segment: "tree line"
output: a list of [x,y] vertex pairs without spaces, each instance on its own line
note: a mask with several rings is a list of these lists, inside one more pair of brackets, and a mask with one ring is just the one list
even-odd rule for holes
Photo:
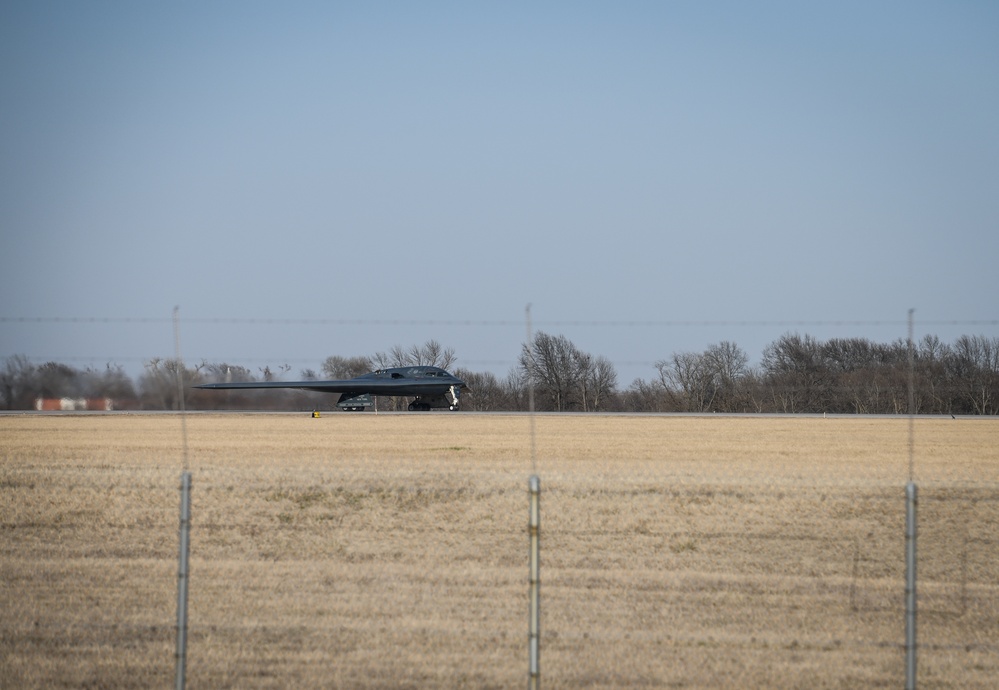
[[[455,352],[433,340],[409,347],[397,346],[370,356],[329,356],[317,370],[305,369],[298,374],[301,379],[348,379],[379,368],[432,364],[449,370],[467,382],[472,391],[462,397],[463,409],[490,411],[525,411],[532,400],[537,411],[572,411],[907,414],[911,389],[913,410],[919,414],[999,415],[999,339],[979,335],[959,337],[949,345],[931,334],[912,344],[903,339],[881,344],[862,338],[835,338],[824,341],[790,332],[765,347],[758,366],[750,366],[748,354],[733,342],[724,341],[699,352],[676,352],[654,363],[654,375],[621,388],[613,365],[607,358],[582,351],[565,336],[538,332],[521,349],[516,364],[505,378],[456,366]],[[109,364],[103,369],[77,369],[56,361],[34,366],[23,354],[7,357],[0,372],[0,405],[7,409],[33,409],[37,398],[111,398],[118,409],[180,409],[179,390],[183,389],[185,409],[276,409],[299,410],[334,406],[337,397],[289,389],[205,391],[190,388],[201,382],[279,380],[290,374],[291,366],[264,367],[254,371],[240,365],[203,361],[192,366],[170,359],[150,359],[135,382],[117,365]],[[380,397],[378,409],[405,409],[406,400]]]

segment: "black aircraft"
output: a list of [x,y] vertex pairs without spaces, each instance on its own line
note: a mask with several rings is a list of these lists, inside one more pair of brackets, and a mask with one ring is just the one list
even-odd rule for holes
[[341,394],[336,406],[342,410],[362,411],[374,405],[371,395],[415,397],[408,409],[412,411],[425,411],[434,408],[447,408],[453,411],[459,408],[461,390],[468,387],[464,382],[443,369],[432,366],[412,366],[382,369],[348,380],[280,382],[246,382],[201,384],[194,387],[204,389],[244,389],[289,388]]

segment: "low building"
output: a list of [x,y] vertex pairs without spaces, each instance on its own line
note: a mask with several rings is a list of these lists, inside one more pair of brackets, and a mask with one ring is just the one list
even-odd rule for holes
[[94,399],[78,398],[65,398],[36,398],[35,403],[35,409],[39,411],[109,411],[114,409],[114,401],[110,398],[98,398]]

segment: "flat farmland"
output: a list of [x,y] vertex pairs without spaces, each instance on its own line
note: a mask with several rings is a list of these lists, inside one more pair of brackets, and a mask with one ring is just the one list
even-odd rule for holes
[[[904,487],[910,471],[908,418],[555,416],[329,413],[315,420],[303,414],[110,415],[0,416],[0,688],[171,688],[174,676],[180,474],[186,465],[193,475],[188,680],[189,688],[507,688],[527,682],[528,580],[528,477],[541,477],[542,683],[547,688],[843,688],[901,686],[904,678]],[[993,688],[999,672],[999,420],[933,418],[914,421],[914,476],[919,486],[919,686],[925,688]]]

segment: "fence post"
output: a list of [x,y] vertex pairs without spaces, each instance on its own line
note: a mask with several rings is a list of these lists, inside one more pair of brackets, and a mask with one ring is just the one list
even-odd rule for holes
[[177,617],[176,663],[175,686],[176,690],[184,690],[186,681],[187,614],[188,604],[190,513],[190,500],[191,478],[190,472],[186,471],[182,473],[181,482],[180,544],[179,551],[178,586]]
[[532,475],[529,480],[530,502],[529,532],[530,538],[529,577],[530,586],[529,625],[529,690],[539,690],[540,686],[540,503],[540,481],[538,475]]
[[906,555],[905,624],[905,648],[906,652],[905,671],[905,690],[916,690],[917,653],[916,629],[917,619],[916,572],[917,559],[916,555],[917,535],[917,488],[915,483],[910,481],[906,487],[906,531],[905,535]]

